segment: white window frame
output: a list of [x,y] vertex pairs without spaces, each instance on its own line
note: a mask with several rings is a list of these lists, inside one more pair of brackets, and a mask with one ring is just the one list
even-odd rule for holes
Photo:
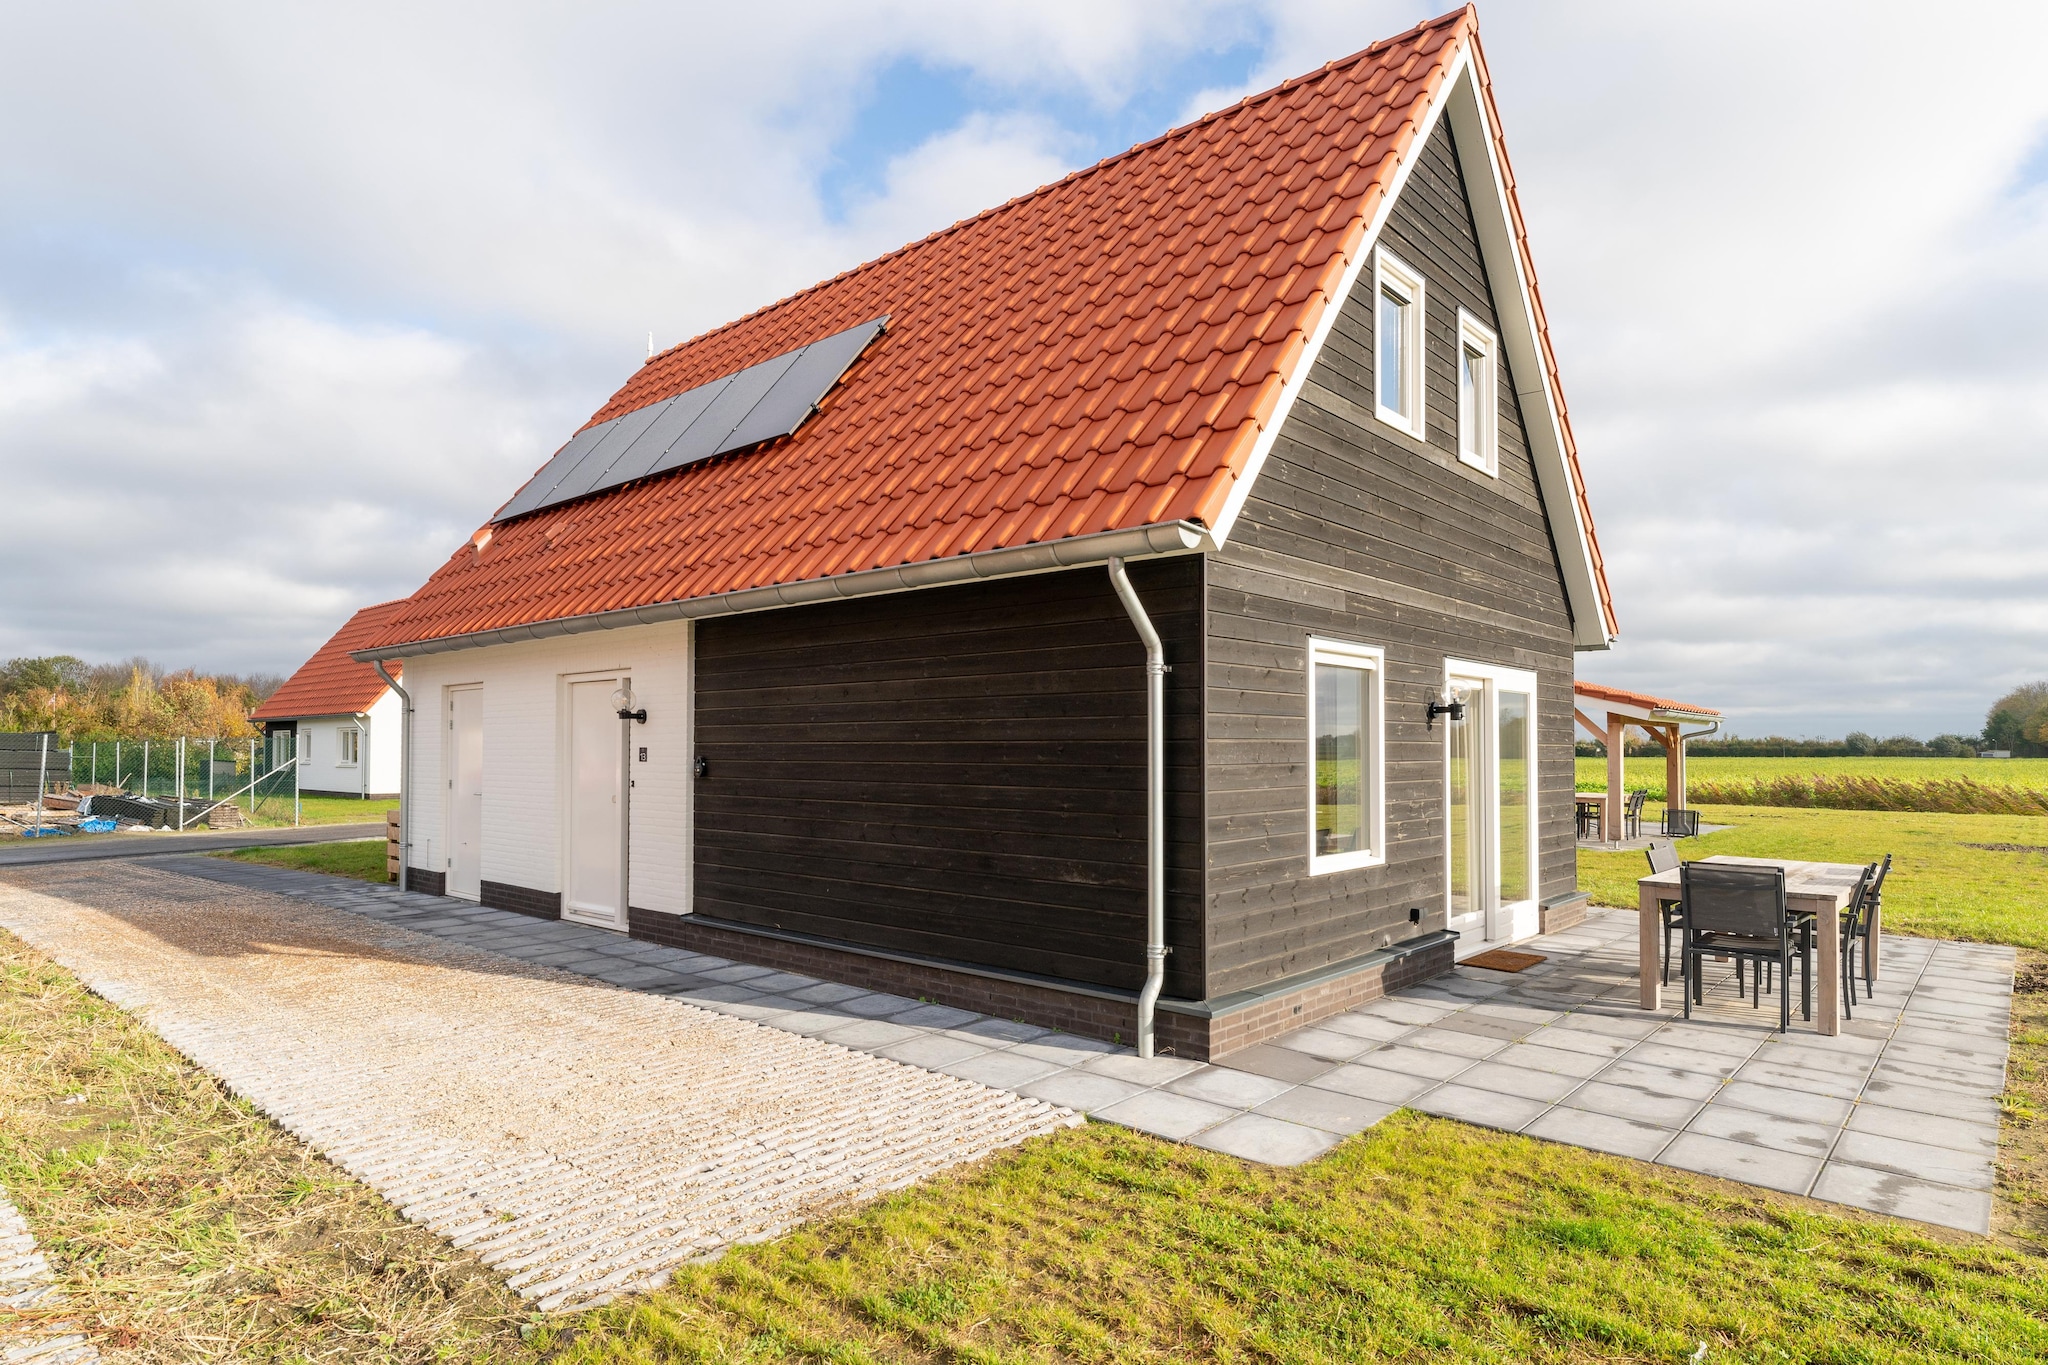
[[[1462,307],[1459,311],[1455,367],[1458,395],[1457,453],[1460,461],[1493,477],[1498,477],[1499,346],[1497,335]],[[1464,358],[1468,350],[1478,352],[1484,359],[1482,393],[1474,411],[1467,400],[1463,378]],[[1476,434],[1477,456],[1467,452],[1467,434]]]
[[336,734],[337,744],[337,757],[335,767],[351,767],[359,765],[360,757],[361,729],[354,725],[344,725],[337,728]]
[[[1375,252],[1373,303],[1373,389],[1375,416],[1382,422],[1417,439],[1425,439],[1426,428],[1425,281],[1421,275],[1382,247]],[[1380,335],[1380,308],[1383,295],[1389,291],[1408,297],[1407,323],[1400,347],[1409,358],[1402,396],[1409,415],[1384,405],[1381,369],[1384,339]]]
[[[1349,641],[1310,637],[1306,681],[1306,750],[1307,846],[1310,876],[1384,865],[1386,861],[1384,781],[1385,751],[1384,703],[1385,649]],[[1368,696],[1369,712],[1364,724],[1368,749],[1363,776],[1366,788],[1364,793],[1366,849],[1347,853],[1326,855],[1316,852],[1316,668],[1323,663],[1369,672]]]

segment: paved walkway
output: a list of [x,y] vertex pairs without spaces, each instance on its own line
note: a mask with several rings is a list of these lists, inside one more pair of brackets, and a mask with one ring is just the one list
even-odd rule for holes
[[700,1008],[411,929],[141,865],[94,863],[0,873],[0,923],[53,957],[415,1220],[475,1252],[542,1308],[574,1306],[661,1282],[680,1262],[783,1230],[834,1205],[897,1188],[1028,1138],[1080,1122],[1071,1111]]
[[1517,975],[1466,968],[1210,1066],[1168,1058],[1141,1060],[1126,1048],[839,984],[633,941],[612,933],[359,882],[212,859],[178,860],[192,874],[267,889],[507,955],[552,965],[1017,1093],[1159,1135],[1275,1165],[1304,1163],[1401,1106],[1977,1233],[1988,1229],[2014,961],[2010,948],[1895,937],[1885,939],[1879,993],[1832,1039],[1798,1022],[1781,1037],[1771,997],[1760,1011],[1736,999],[1728,970],[1711,980],[1708,1005],[1686,1024],[1681,1002],[1658,1014],[1636,1008],[1636,914],[1597,910],[1582,927],[1520,945],[1549,959]]

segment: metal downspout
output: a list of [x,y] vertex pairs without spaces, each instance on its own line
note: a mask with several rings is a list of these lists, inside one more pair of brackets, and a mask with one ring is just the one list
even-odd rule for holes
[[1145,977],[1137,1008],[1137,1048],[1140,1058],[1154,1057],[1154,1026],[1156,1003],[1162,991],[1167,950],[1165,942],[1165,873],[1164,682],[1167,669],[1161,640],[1130,583],[1121,557],[1107,560],[1108,573],[1117,594],[1134,625],[1146,651],[1147,884]]
[[[411,835],[410,807],[412,727],[413,705],[409,692],[388,672],[384,659],[373,659],[372,665],[380,677],[401,699],[400,847],[399,890],[409,891]],[[365,756],[359,755],[359,764],[368,760]]]

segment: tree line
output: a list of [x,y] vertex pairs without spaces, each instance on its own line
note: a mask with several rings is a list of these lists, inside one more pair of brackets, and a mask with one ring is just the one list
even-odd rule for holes
[[117,663],[89,664],[71,655],[14,659],[0,667],[0,731],[55,731],[61,742],[187,737],[242,740],[260,734],[260,727],[250,724],[248,713],[283,683],[276,675],[202,674],[190,669],[170,671],[140,657]]

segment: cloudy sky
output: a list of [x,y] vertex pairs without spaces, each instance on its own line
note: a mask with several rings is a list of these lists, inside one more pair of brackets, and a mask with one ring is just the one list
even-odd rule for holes
[[[0,654],[147,655],[173,667],[289,671],[357,605],[407,593],[638,366],[650,333],[665,346],[1178,123],[1409,26],[1443,2],[1135,0],[800,0],[779,4],[36,5],[11,0],[0,58],[0,468],[8,501]],[[1481,20],[1624,629],[1612,654],[1581,656],[1581,676],[1723,706],[1740,733],[1973,732],[2000,690],[2048,674],[2048,167],[2048,87],[2033,66],[2048,37],[2048,5],[1523,3],[1493,0]]]

